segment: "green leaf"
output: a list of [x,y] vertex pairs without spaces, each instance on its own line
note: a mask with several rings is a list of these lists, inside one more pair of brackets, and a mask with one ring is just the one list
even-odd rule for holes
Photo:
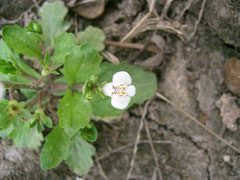
[[20,26],[16,25],[11,25],[13,26],[5,26],[2,31],[3,38],[4,38],[8,46],[13,49],[16,53],[18,53],[22,54],[26,56],[31,56],[36,57],[40,59],[42,58],[41,49],[39,44],[38,43],[38,38],[32,33],[25,32]]
[[29,25],[24,28],[27,32],[32,32],[40,34],[42,34],[42,29],[40,24],[36,21],[32,20],[33,21],[30,21]]
[[11,121],[9,117],[8,113],[3,114],[0,118],[0,129],[6,129],[11,125]]
[[36,78],[39,78],[40,76],[40,74],[35,71],[35,70],[30,67],[22,60],[19,57],[16,53],[12,52],[10,48],[7,45],[3,39],[1,39],[0,42],[0,59],[4,60],[8,62],[11,62],[14,67],[21,70],[27,74],[32,76]]
[[60,62],[64,63],[65,57],[70,54],[73,47],[77,45],[77,42],[75,36],[71,33],[64,32],[64,33],[54,39],[54,56],[52,58],[53,61],[56,62]]
[[31,84],[31,81],[28,79],[24,77],[20,76],[16,74],[5,74],[1,72],[0,73],[0,80],[3,81],[14,82],[24,84]]
[[11,62],[11,57],[13,53],[9,47],[7,45],[3,39],[0,39],[0,58],[6,61]]
[[70,169],[71,170],[77,174],[80,175],[88,174],[87,173],[92,166],[93,166],[93,162],[92,157],[93,156],[95,152],[95,148],[90,144],[81,138],[80,134],[78,134],[74,139],[71,145],[69,156],[66,161]]
[[29,75],[34,77],[38,79],[40,78],[40,74],[34,70],[34,69],[27,65],[24,61],[20,59],[18,55],[14,54],[13,58],[12,56],[12,61],[15,61],[18,67],[24,72]]
[[73,92],[69,90],[68,90],[66,94],[60,102],[60,106],[58,110],[59,121],[59,125],[63,128],[69,136],[73,136],[80,128],[83,128],[89,123],[90,119],[91,111],[91,107],[90,103],[86,100],[77,92]]
[[7,112],[9,101],[6,99],[1,99],[0,102],[0,118]]
[[93,49],[90,45],[86,44],[84,44],[80,46],[75,46],[72,50],[71,54],[67,56],[66,55],[64,69],[62,70],[64,75],[68,81],[69,86],[73,85],[75,83],[79,83],[84,82],[92,75],[98,72],[99,72],[100,68],[99,67],[102,60],[102,58],[95,49]]
[[48,128],[52,128],[53,124],[52,120],[50,119],[52,118],[50,118],[44,114],[40,114],[40,117],[43,122]]
[[80,32],[78,36],[81,44],[83,43],[87,43],[89,44],[98,51],[102,51],[105,47],[104,43],[103,43],[105,39],[105,36],[102,30],[98,28],[90,26],[88,26],[84,31]]
[[7,138],[11,132],[12,132],[14,128],[12,124],[11,126],[10,126],[6,129],[0,130],[0,137],[5,138]]
[[9,101],[5,99],[2,99],[0,102],[0,129],[7,129],[11,124],[11,123],[8,112],[8,107]]
[[66,30],[67,30],[70,25],[70,23],[63,20],[68,11],[68,10],[64,5],[64,3],[60,1],[55,1],[57,2],[50,3],[46,2],[42,7],[39,13],[42,19],[41,19],[40,23],[42,26],[43,33],[46,45],[49,46],[53,46],[54,42],[54,38],[58,36],[64,32]]
[[31,128],[30,124],[31,125],[29,120],[30,120],[32,116],[31,113],[24,109],[21,109],[20,113],[16,118],[16,122],[17,120],[19,124],[16,128],[16,125],[14,129],[9,136],[11,139],[12,137],[15,146],[23,147],[27,147],[35,149],[39,147],[41,144],[41,140],[42,142],[43,138],[42,134],[37,131],[37,127],[36,126],[32,128]]
[[95,126],[91,121],[88,126],[87,126],[83,129],[81,131],[81,137],[86,140],[90,142],[95,142],[97,138],[97,130]]
[[45,144],[41,152],[40,157],[41,161],[41,165],[42,169],[46,170],[47,169],[53,168],[60,164],[62,161],[63,160],[67,159],[67,158],[69,154],[70,144],[70,140],[68,136],[63,129],[59,126],[55,126],[51,133],[47,135]]
[[16,74],[17,70],[16,70],[11,62],[8,62],[0,59],[0,72],[4,73],[5,74],[9,74],[7,73],[12,74]]
[[[111,64],[106,62],[101,65],[102,69],[100,74],[99,75],[99,82],[111,82],[112,80],[113,75],[117,72],[121,71],[125,71],[129,73],[132,79],[132,85],[133,83],[136,87],[136,92],[135,96],[132,97],[130,102],[128,106],[128,108],[132,106],[134,104],[140,104],[144,102],[146,100],[154,96],[155,92],[157,88],[157,82],[156,77],[154,73],[143,71],[142,67],[132,66],[125,63],[117,64]],[[102,98],[98,94],[91,103],[93,108],[93,111],[94,115],[101,117],[114,117],[118,116],[122,114],[123,110],[119,110],[112,107],[111,103],[111,99],[110,97],[106,97]]]

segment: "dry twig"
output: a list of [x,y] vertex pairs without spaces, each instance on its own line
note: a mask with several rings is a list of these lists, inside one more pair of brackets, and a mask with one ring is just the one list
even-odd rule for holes
[[105,45],[114,46],[126,48],[130,48],[135,49],[144,50],[155,53],[159,53],[160,49],[158,47],[154,46],[147,46],[146,48],[144,44],[134,43],[123,42],[111,41],[104,41],[104,43]]
[[98,157],[97,152],[95,155],[95,159],[99,169],[100,173],[105,180],[108,180],[107,176],[106,176],[100,163]]
[[174,33],[178,35],[178,37],[182,39],[183,38],[183,34],[181,30],[181,29],[186,26],[176,22],[162,21],[158,18],[149,18],[141,27],[141,31],[139,32],[143,32],[149,30],[162,30],[170,33]]
[[164,17],[165,17],[168,10],[170,6],[173,1],[174,0],[167,0],[167,2],[166,2],[163,10],[161,14],[160,19],[162,21]]
[[[121,151],[132,146],[136,144],[134,143],[130,143],[126,145],[125,145],[113,150],[98,157],[99,160],[101,160],[109,156],[114,153],[123,152]],[[157,144],[169,144],[173,143],[171,141],[167,141],[155,140],[156,141],[152,141],[152,143]],[[142,140],[137,144],[144,144],[149,143],[149,140]]]
[[157,170],[159,177],[160,180],[163,180],[162,173],[159,165],[158,160],[157,154],[153,144],[151,135],[149,130],[148,123],[146,120],[147,119],[144,119],[145,129],[146,130],[149,141],[150,146],[153,153],[154,161],[155,159],[155,164],[157,168]]
[[184,8],[181,12],[179,16],[176,17],[176,19],[177,21],[181,20],[181,19],[186,11],[189,9],[193,1],[194,0],[188,0]]
[[116,56],[111,53],[107,51],[102,51],[100,54],[106,59],[112,63],[115,64],[119,64],[120,62],[120,61]]
[[155,4],[155,1],[157,0],[151,0],[150,4],[149,5],[149,12],[135,25],[129,33],[122,38],[121,42],[124,42],[125,41],[135,33],[138,29],[150,16],[153,12]]
[[190,39],[195,35],[197,28],[197,27],[201,20],[204,9],[206,2],[206,0],[203,0],[203,2],[201,6],[200,13],[199,11],[198,19],[195,23],[193,32],[191,33],[188,39],[188,40],[192,40]]
[[174,107],[174,108],[182,113],[186,116],[192,121],[201,127],[205,130],[210,134],[214,136],[217,139],[222,142],[233,150],[239,153],[240,153],[240,150],[236,147],[234,146],[224,139],[207,127],[199,121],[193,116],[177,105],[175,104],[163,95],[157,92],[156,95],[158,97]]
[[150,103],[150,100],[148,100],[145,105],[144,107],[144,111],[141,118],[139,127],[137,132],[137,136],[135,142],[133,152],[133,157],[132,157],[129,170],[127,174],[126,180],[129,180],[130,177],[134,166],[136,155],[138,148],[139,140],[140,142],[141,132],[143,127],[145,116],[146,116],[148,107]]

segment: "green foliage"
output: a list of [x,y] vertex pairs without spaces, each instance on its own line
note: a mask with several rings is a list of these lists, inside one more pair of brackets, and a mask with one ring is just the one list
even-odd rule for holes
[[[132,106],[134,104],[140,104],[142,103],[153,96],[157,88],[157,83],[155,74],[154,74],[150,72],[142,71],[144,70],[140,67],[132,66],[125,63],[117,64],[103,63],[101,67],[101,71],[99,74],[99,81],[102,82],[106,81],[107,82],[111,82],[113,74],[120,71],[125,71],[129,73],[132,79],[133,84],[136,86],[136,95],[131,98],[131,102],[128,106],[128,108]],[[102,98],[98,94],[92,102],[93,111],[94,115],[101,117],[114,117],[118,116],[122,114],[123,110],[118,110],[112,107],[111,104],[111,99],[108,97]]]
[[18,53],[22,54],[26,56],[31,56],[39,58],[42,58],[41,50],[40,46],[38,42],[39,40],[34,34],[34,33],[25,32],[20,26],[16,25],[11,25],[13,26],[5,26],[2,31],[3,38],[4,38],[8,46],[13,49],[16,53]]
[[46,46],[53,46],[54,44],[54,38],[58,36],[64,32],[66,30],[67,30],[70,25],[70,23],[66,21],[63,20],[66,15],[68,11],[68,10],[64,5],[64,3],[60,1],[55,1],[57,2],[50,3],[46,2],[42,7],[39,13],[42,19],[40,21],[41,26],[42,24],[42,29]]
[[[114,73],[121,71],[125,71],[129,73],[132,78],[132,84],[136,86],[136,95],[131,98],[131,101],[126,109],[130,107],[134,104],[140,104],[153,96],[157,86],[155,74],[144,71],[139,67],[133,66],[123,63],[116,65],[104,63],[101,66],[102,58],[98,53],[104,49],[105,34],[99,29],[91,26],[79,33],[77,40],[73,33],[66,32],[70,23],[63,20],[67,13],[67,9],[61,1],[57,1],[52,3],[45,2],[39,13],[41,17],[40,21],[31,21],[27,27],[23,28],[17,25],[5,26],[2,31],[3,39],[0,39],[0,81],[8,88],[18,90],[13,93],[8,92],[12,100],[0,99],[0,137],[11,138],[15,146],[34,148],[38,148],[45,139],[45,142],[40,155],[42,169],[49,169],[55,167],[65,160],[71,170],[80,175],[86,174],[93,164],[92,156],[94,155],[95,151],[94,147],[87,142],[93,142],[97,140],[98,133],[94,124],[91,120],[92,115],[102,118],[120,116],[124,110],[119,110],[112,107],[110,97],[106,97],[103,93],[102,88],[107,82],[111,82]],[[21,101],[17,102],[14,98],[16,93],[19,93]],[[57,115],[52,111],[57,111],[58,118],[53,115]],[[43,132],[48,134],[44,139]],[[60,101],[60,105],[56,103],[57,99]]]
[[47,169],[53,168],[60,164],[63,160],[66,160],[69,154],[70,146],[70,138],[60,126],[55,126],[51,132],[45,139],[45,144],[41,152],[40,158],[41,160],[41,165],[42,169],[46,170]]
[[36,72],[33,68],[29,67],[25,62],[21,60],[17,54],[11,51],[11,50],[7,45],[3,39],[1,39],[0,42],[0,58],[3,62],[4,61],[11,63],[14,67],[16,69],[20,71],[21,72],[23,72],[36,78],[39,78],[40,76],[40,74]]
[[0,59],[0,72],[4,73],[5,74],[9,74],[7,73],[11,74],[15,74],[16,72],[16,70],[11,62],[7,62],[3,60]]
[[85,128],[81,130],[81,137],[86,140],[90,142],[95,142],[97,139],[97,134],[98,136],[97,131],[97,130],[95,126],[91,121]]
[[84,128],[89,122],[90,121],[91,109],[90,103],[82,97],[82,95],[77,92],[73,92],[69,90],[60,102],[60,106],[58,110],[59,121],[59,125],[63,128],[70,137],[74,135],[75,133],[79,131],[80,128]]
[[25,27],[25,30],[28,32],[32,32],[42,34],[42,29],[40,24],[36,21],[31,21],[28,26]]
[[25,77],[14,74],[10,74],[9,72],[8,74],[2,73],[0,70],[0,80],[3,81],[14,82],[24,84],[30,84],[30,83],[29,79],[25,78]]
[[100,71],[100,64],[102,60],[102,58],[98,53],[97,51],[87,44],[84,44],[80,46],[76,46],[72,48],[72,51],[65,59],[64,69],[62,71],[64,75],[68,81],[69,86],[71,86],[75,83],[82,83],[86,81],[90,76]]
[[52,58],[54,62],[59,62],[64,63],[65,57],[70,54],[73,47],[77,45],[77,41],[74,35],[71,33],[64,32],[59,36],[54,39],[54,56]]
[[79,40],[81,44],[86,43],[90,44],[90,45],[98,51],[102,51],[105,47],[104,43],[103,43],[105,39],[105,36],[102,30],[98,28],[90,26],[88,26],[84,31],[80,32],[78,36],[79,38]]
[[14,128],[12,124],[11,126],[8,127],[8,128],[1,130],[0,128],[0,137],[5,138],[7,138],[13,130]]
[[20,123],[20,125],[18,128],[14,128],[9,137],[12,138],[15,146],[23,147],[27,147],[35,149],[39,147],[41,145],[41,141],[43,141],[43,137],[41,133],[39,133],[36,126],[32,128],[30,127],[30,123],[31,122],[27,121],[26,122],[20,119],[18,119]]
[[95,148],[90,144],[81,138],[80,134],[79,134],[75,136],[76,137],[72,140],[71,144],[69,156],[66,161],[66,162],[72,171],[79,175],[83,175],[87,173],[93,164],[92,156],[93,156],[95,152]]

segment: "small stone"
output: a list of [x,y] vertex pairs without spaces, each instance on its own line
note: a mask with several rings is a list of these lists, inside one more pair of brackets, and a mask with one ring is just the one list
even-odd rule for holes
[[240,95],[240,77],[239,79],[240,73],[240,60],[238,58],[232,57],[234,58],[229,58],[226,63],[224,67],[224,81],[230,91],[235,94]]
[[224,155],[223,159],[225,163],[226,162],[229,162],[230,160],[230,156],[228,155]]

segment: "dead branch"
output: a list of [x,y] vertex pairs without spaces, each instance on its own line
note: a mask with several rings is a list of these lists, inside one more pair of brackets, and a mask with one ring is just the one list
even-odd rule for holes
[[145,116],[146,116],[148,107],[150,103],[150,100],[148,100],[145,105],[144,107],[144,111],[141,118],[139,127],[137,132],[137,136],[135,142],[133,152],[133,156],[130,163],[130,167],[128,172],[127,175],[126,180],[129,180],[130,177],[133,169],[136,157],[137,149],[138,151],[138,146],[141,136],[141,132],[143,127]]
[[193,32],[191,33],[188,39],[188,41],[192,39],[191,38],[195,35],[199,22],[200,23],[204,9],[206,2],[206,0],[203,0],[203,2],[201,6],[201,9],[198,16],[198,19],[195,23]]

